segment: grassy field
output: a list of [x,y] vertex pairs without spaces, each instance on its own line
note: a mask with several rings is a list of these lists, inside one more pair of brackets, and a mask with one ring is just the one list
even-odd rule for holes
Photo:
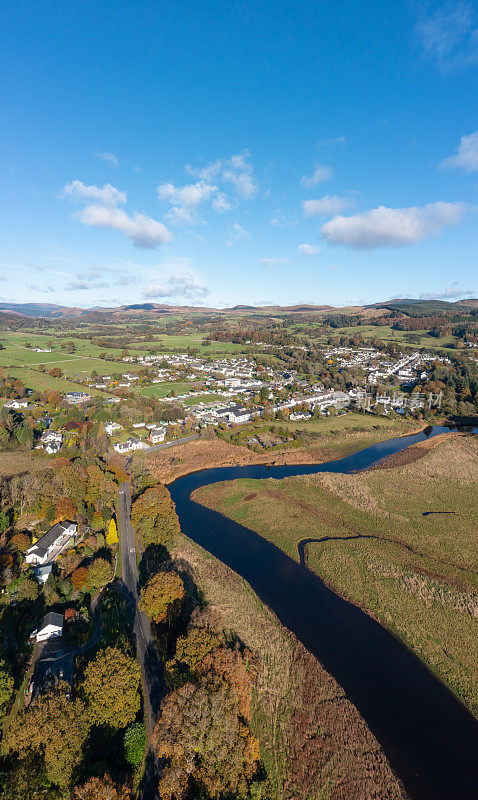
[[56,378],[35,368],[9,368],[4,371],[10,377],[19,378],[27,388],[40,391],[54,390],[59,392],[86,391],[90,394],[105,397],[106,393],[99,390],[87,388],[80,384],[73,381],[69,381],[64,378]]
[[303,430],[322,433],[333,431],[343,431],[348,428],[379,429],[386,428],[387,430],[394,429],[407,432],[407,427],[402,420],[394,420],[384,416],[376,416],[372,414],[351,412],[335,417],[325,417],[322,419],[303,420],[274,423],[276,426],[291,430]]
[[478,478],[478,440],[468,436],[454,434],[429,449],[417,447],[406,456],[411,462],[389,469],[379,469],[356,475],[335,475],[330,473],[274,481],[243,480],[201,488],[194,498],[255,530],[297,560],[299,541],[311,538],[319,541],[305,545],[308,564],[332,588],[376,617],[416,653],[474,713],[478,716],[478,638],[477,634],[478,590],[476,532],[478,528],[476,485]]
[[[455,341],[454,337],[448,336],[437,338],[428,335],[428,330],[407,331],[393,330],[388,326],[369,326],[362,325],[358,326],[347,326],[334,329],[332,335],[329,331],[320,336],[318,340],[327,338],[333,335],[343,335],[360,334],[364,339],[371,338],[375,338],[386,341],[395,341],[408,346],[420,348],[423,347],[442,347]],[[407,343],[405,337],[411,334],[415,334],[421,337],[419,342],[415,344]],[[307,336],[307,329],[303,332]]]
[[206,404],[211,403],[215,403],[221,401],[225,403],[229,401],[229,398],[226,398],[222,395],[217,394],[213,393],[206,393],[208,394],[195,395],[183,401],[186,406],[193,406],[198,404],[202,402]]
[[190,389],[195,387],[195,383],[189,382],[184,382],[166,381],[161,383],[144,386],[138,388],[137,391],[141,394],[148,397],[162,398],[168,396],[172,390],[179,394],[187,391]]

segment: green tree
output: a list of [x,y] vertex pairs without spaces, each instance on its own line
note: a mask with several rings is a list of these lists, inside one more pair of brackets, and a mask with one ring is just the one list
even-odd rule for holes
[[136,723],[127,728],[124,737],[124,748],[126,761],[133,767],[138,766],[142,763],[146,742],[146,733],[145,726],[141,723]]
[[99,557],[94,560],[88,569],[88,584],[92,590],[99,589],[108,583],[112,577],[112,565],[105,559]]
[[13,690],[14,682],[13,677],[5,660],[0,657],[0,720],[2,719],[7,705],[10,699]]
[[109,647],[99,651],[95,659],[89,662],[85,670],[85,676],[81,689],[87,704],[87,713],[91,724],[102,725],[107,725],[115,729],[124,727],[133,721],[140,707],[140,696],[139,689],[141,674],[139,663],[135,659],[131,658],[117,648]]

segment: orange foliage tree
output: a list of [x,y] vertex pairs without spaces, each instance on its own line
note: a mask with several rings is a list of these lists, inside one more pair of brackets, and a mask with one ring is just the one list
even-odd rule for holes
[[74,570],[71,576],[72,585],[76,590],[81,591],[86,584],[88,579],[88,569],[85,567],[79,567]]
[[249,704],[251,681],[247,663],[238,652],[222,647],[213,651],[203,659],[201,674],[196,682],[188,683],[178,690],[169,694],[163,704],[160,717],[152,735],[152,744],[159,759],[165,759],[159,785],[160,800],[184,800],[194,785],[198,795],[216,798],[225,796],[239,798],[250,797],[250,785],[258,773],[260,762],[259,745],[248,724]]
[[170,622],[179,615],[181,608],[182,602],[185,596],[185,589],[183,581],[177,573],[171,572],[158,572],[152,576],[141,590],[141,598],[139,604],[139,609],[147,614],[154,622],[159,623]]
[[130,790],[123,786],[119,786],[113,782],[109,776],[106,775],[102,778],[93,777],[80,787],[75,788],[73,795],[73,800],[130,800],[131,796]]

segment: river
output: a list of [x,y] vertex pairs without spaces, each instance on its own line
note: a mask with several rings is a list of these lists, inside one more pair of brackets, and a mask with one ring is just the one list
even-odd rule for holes
[[478,724],[469,712],[405,645],[364,612],[329,589],[318,576],[254,532],[223,516],[194,502],[189,496],[196,488],[216,482],[244,478],[263,479],[315,474],[321,472],[349,473],[369,467],[381,460],[427,438],[446,432],[448,428],[435,426],[420,433],[381,442],[340,460],[314,465],[248,466],[208,469],[181,477],[169,486],[183,533],[244,578],[260,598],[295,635],[341,685],[380,743],[395,772],[402,779],[411,800],[476,800],[478,796]]

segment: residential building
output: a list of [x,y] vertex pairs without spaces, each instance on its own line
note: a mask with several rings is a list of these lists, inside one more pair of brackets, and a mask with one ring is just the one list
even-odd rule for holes
[[30,634],[30,638],[35,638],[37,643],[46,641],[52,638],[58,638],[62,636],[63,628],[63,615],[55,612],[48,612],[42,620],[36,629]]
[[111,421],[105,423],[105,430],[107,434],[111,436],[114,432],[119,430],[123,428],[123,426],[118,423]]
[[77,525],[68,521],[56,523],[53,527],[37,540],[27,551],[25,558],[27,563],[37,565],[43,565],[50,561],[54,560],[64,548],[70,539],[75,537],[77,533]]
[[166,433],[166,429],[163,427],[159,428],[155,428],[151,429],[149,436],[149,440],[151,444],[156,444],[164,441]]
[[84,392],[69,392],[64,395],[64,399],[67,403],[72,404],[80,404],[88,401],[92,399],[90,395]]
[[114,449],[116,452],[124,454],[133,451],[142,449],[146,449],[148,446],[146,443],[136,438],[130,437],[124,442],[119,442],[114,445]]

